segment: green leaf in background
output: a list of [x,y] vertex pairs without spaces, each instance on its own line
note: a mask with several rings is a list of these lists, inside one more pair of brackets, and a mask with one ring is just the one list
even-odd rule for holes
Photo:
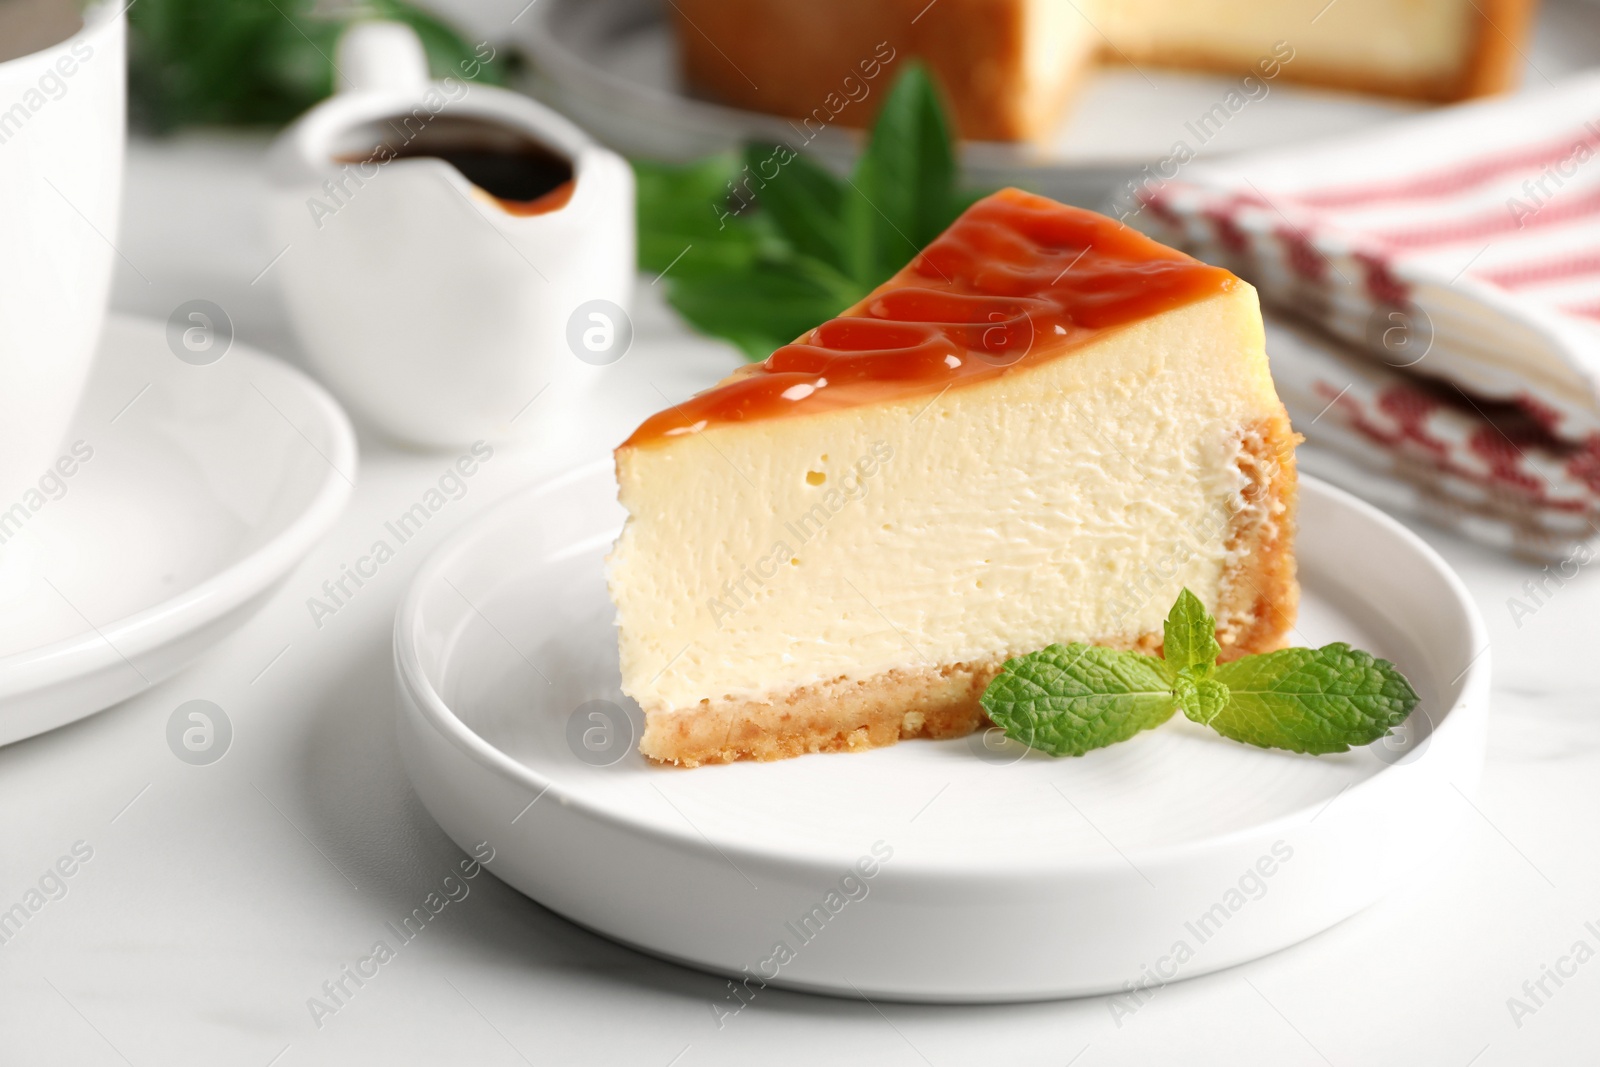
[[1127,739],[1170,718],[1178,706],[1161,660],[1133,652],[1081,644],[1057,645],[1009,661],[983,692],[981,703],[989,717],[1011,737],[1056,756],[1077,755]]
[[785,146],[750,144],[745,152],[745,166],[758,176],[777,159],[788,159],[777,176],[759,191],[759,209],[770,218],[778,233],[800,254],[817,260],[841,272],[846,271],[844,220],[841,212],[846,186],[829,171],[805,157],[792,153]]
[[505,63],[488,43],[470,45],[440,20],[403,0],[378,0],[333,4],[325,0],[138,0],[128,10],[130,113],[137,124],[160,132],[191,124],[278,125],[292,119],[331,93],[335,84],[333,64],[337,39],[349,23],[358,19],[389,19],[409,24],[422,40],[433,76],[492,84],[503,82]]
[[854,304],[907,263],[983,193],[958,190],[949,126],[932,78],[915,64],[901,75],[889,92],[853,175],[844,179],[785,145],[753,144],[739,158],[724,154],[682,166],[637,161],[640,268],[660,274],[670,302],[695,328],[733,342],[756,361]]
[[877,118],[870,141],[856,167],[846,199],[846,217],[856,239],[852,257],[856,277],[871,289],[906,264],[959,214],[954,193],[956,171],[949,126],[933,80],[924,67],[914,63],[896,80]]
[[[731,225],[739,220],[728,218],[725,203],[728,185],[738,173],[738,159],[732,154],[708,157],[684,167],[638,161],[634,163],[639,219],[639,268],[659,275],[671,268],[677,278],[691,272],[738,274],[750,268],[763,241],[753,227]],[[650,225],[641,224],[648,217]]]
[[1215,621],[1206,611],[1199,599],[1189,589],[1183,588],[1164,623],[1163,655],[1169,670],[1174,677],[1179,673],[1187,670],[1197,679],[1210,672],[1220,653],[1220,647],[1215,638]]
[[1213,677],[1229,690],[1227,705],[1208,725],[1229,738],[1251,744],[1313,754],[1334,753],[1375,741],[1405,720],[1420,699],[1395,665],[1338,642],[1318,649],[1292,648],[1243,658],[1217,668]]
[[690,273],[673,281],[673,305],[694,327],[736,343],[752,361],[762,359],[853,301],[855,292],[850,281],[817,260],[800,257],[755,260],[737,273]]

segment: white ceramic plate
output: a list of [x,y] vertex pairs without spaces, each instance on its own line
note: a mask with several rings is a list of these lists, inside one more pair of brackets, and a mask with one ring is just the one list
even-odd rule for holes
[[602,564],[622,519],[609,467],[600,464],[517,496],[459,533],[424,565],[398,615],[396,631],[402,750],[415,789],[443,828],[469,851],[488,842],[497,876],[570,919],[646,951],[730,975],[755,974],[791,988],[928,1001],[1014,1000],[1115,991],[1126,983],[1192,976],[1259,956],[1311,936],[1367,905],[1449,838],[1479,780],[1490,678],[1484,626],[1461,583],[1421,540],[1366,504],[1314,480],[1304,480],[1299,550],[1305,598],[1296,637],[1309,645],[1344,639],[1397,661],[1424,699],[1405,744],[1313,759],[1231,743],[1181,720],[1079,759],[1053,759],[1003,740],[914,741],[871,752],[681,770],[652,766],[634,751],[640,713],[618,690],[617,650]]
[[316,385],[289,366],[237,345],[211,365],[191,365],[173,355],[163,323],[112,315],[105,327],[90,381],[60,455],[70,459],[20,501],[0,501],[0,743],[8,743],[92,714],[172,675],[245,622],[334,523],[351,493],[357,460],[355,440],[343,411]]
[[[1177,139],[1200,157],[1284,145],[1329,136],[1414,110],[1416,105],[1392,99],[1331,91],[1281,82],[1232,116],[1227,125],[1203,140],[1190,131],[1196,119],[1238,86],[1238,78],[1167,70],[1109,66],[1091,72],[1055,135],[1039,149],[992,143],[968,143],[963,155],[971,180],[990,185],[1015,184],[1087,206],[1096,206],[1116,183],[1173,154]],[[664,0],[545,0],[522,11],[513,27],[534,60],[536,75],[529,88],[624,153],[667,159],[690,159],[751,140],[796,141],[788,121],[688,96],[679,78],[674,40]],[[1600,6],[1580,0],[1548,0],[1528,58],[1527,85],[1536,87],[1600,60]],[[840,160],[854,155],[853,135],[831,127],[808,148]]]

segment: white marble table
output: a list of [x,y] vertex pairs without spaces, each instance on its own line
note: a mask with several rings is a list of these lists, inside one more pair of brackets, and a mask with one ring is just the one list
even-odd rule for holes
[[[305,602],[446,468],[450,455],[409,453],[364,437],[359,485],[344,519],[261,615],[194,668],[106,713],[0,751],[0,910],[23,897],[60,858],[93,851],[26,927],[0,948],[0,1064],[278,1065],[371,1063],[886,1064],[1336,1064],[1476,1065],[1593,1062],[1600,1037],[1600,962],[1562,962],[1579,939],[1599,951],[1600,830],[1599,574],[1580,573],[1518,622],[1507,607],[1538,571],[1434,531],[1421,531],[1465,577],[1489,622],[1497,677],[1487,774],[1462,847],[1378,905],[1306,943],[1247,966],[1165,987],[1132,1015],[1113,1012],[1110,999],[977,1008],[875,1005],[769,991],[718,1027],[724,980],[653,960],[577,928],[485,876],[333,1013],[315,1020],[307,1002],[424,899],[463,857],[420,807],[400,769],[393,733],[389,627],[398,598],[431,545],[512,489],[602,453],[646,412],[723,374],[738,357],[687,337],[644,284],[635,350],[615,368],[604,408],[581,434],[551,429],[533,446],[504,450],[342,610],[316,627]],[[164,319],[184,299],[209,298],[228,310],[242,340],[296,359],[270,273],[251,284],[275,254],[257,222],[261,141],[208,137],[132,145],[115,306]],[[222,706],[235,728],[227,756],[208,767],[181,763],[166,746],[165,723],[176,705],[200,697]],[[1543,979],[1547,993],[1535,1005],[1523,985]],[[1513,1018],[1511,996],[1535,1009]],[[1575,972],[1556,985],[1543,968]]]

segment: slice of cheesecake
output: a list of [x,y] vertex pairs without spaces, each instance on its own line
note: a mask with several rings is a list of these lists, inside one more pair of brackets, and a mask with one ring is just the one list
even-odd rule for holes
[[1165,616],[1182,587],[1193,590],[1217,619],[1224,657],[1276,648],[1293,622],[1297,599],[1292,550],[1296,441],[1269,374],[1256,291],[1226,271],[1205,265],[1104,217],[1011,189],[978,202],[901,271],[858,305],[707,391],[651,417],[615,452],[621,501],[630,515],[610,560],[610,589],[618,610],[623,690],[645,710],[644,755],[686,765],[888,745],[902,738],[964,735],[984,721],[978,696],[1006,659],[1062,641],[1156,650]]
[[897,67],[915,56],[931,67],[946,91],[962,136],[984,140],[1040,140],[1055,134],[1063,106],[1092,62],[1208,70],[1249,78],[1236,91],[1206,102],[1215,123],[1266,92],[1265,83],[1279,79],[1435,101],[1452,101],[1502,91],[1515,84],[1536,9],[1533,0],[937,0],[673,0],[671,7],[683,76],[692,89],[728,104],[794,118],[798,137],[807,138],[828,125],[863,126],[870,121]]

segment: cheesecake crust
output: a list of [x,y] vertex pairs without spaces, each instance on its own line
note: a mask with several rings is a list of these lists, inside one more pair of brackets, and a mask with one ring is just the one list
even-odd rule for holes
[[812,753],[868,750],[913,737],[952,738],[969,734],[986,719],[978,699],[1004,663],[1002,656],[986,661],[900,668],[861,681],[842,678],[795,690],[771,701],[727,699],[703,702],[689,709],[648,713],[639,751],[654,760],[688,767],[745,760],[771,761]]
[[1298,486],[1294,447],[1304,439],[1292,430],[1286,412],[1247,428],[1241,437],[1239,467],[1249,480],[1240,495],[1243,505],[1228,527],[1229,564],[1223,574],[1217,611],[1220,658],[1226,661],[1283,647],[1298,615],[1299,592],[1293,548]]
[[[910,664],[864,679],[837,678],[760,700],[737,698],[708,699],[688,708],[647,711],[640,752],[655,761],[689,767],[742,760],[772,761],[811,753],[863,751],[918,737],[944,739],[965,736],[989,722],[978,699],[1010,655],[1001,654],[985,659],[933,665]],[[1295,621],[1299,592],[1292,549],[1297,489],[1294,448],[1300,439],[1282,413],[1244,429],[1240,438],[1239,467],[1246,479],[1224,533],[1229,559],[1221,581],[1217,636],[1224,660],[1283,647]],[[1155,654],[1161,651],[1162,634],[1152,631],[1131,639],[1126,636],[1097,639],[1091,643]]]

